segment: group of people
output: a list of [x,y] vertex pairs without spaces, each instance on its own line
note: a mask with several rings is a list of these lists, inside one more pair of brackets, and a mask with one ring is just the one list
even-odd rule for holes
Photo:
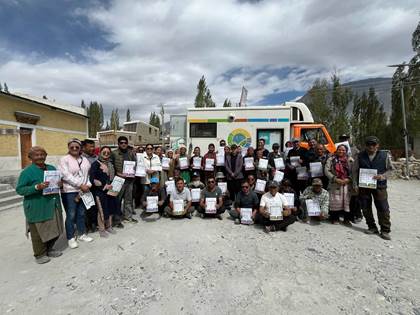
[[[348,135],[342,135],[334,153],[327,152],[324,146],[313,139],[308,142],[309,148],[303,148],[299,139],[290,139],[282,150],[279,144],[273,143],[271,153],[266,149],[264,139],[259,139],[256,147],[241,148],[234,144],[228,146],[224,140],[220,141],[218,149],[214,144],[208,144],[208,151],[202,156],[199,147],[191,148],[181,145],[175,150],[149,144],[144,147],[130,147],[127,138],[123,136],[118,138],[118,148],[113,150],[107,146],[96,148],[92,140],[68,140],[68,154],[61,158],[57,168],[46,163],[47,152],[40,146],[32,147],[29,154],[32,164],[24,169],[19,178],[16,189],[17,193],[24,196],[24,208],[28,229],[30,233],[36,262],[42,264],[63,253],[54,249],[54,243],[65,229],[69,248],[77,248],[80,242],[93,242],[88,232],[98,231],[100,236],[105,238],[116,233],[116,228],[123,228],[125,223],[138,223],[136,210],[141,211],[140,218],[145,220],[163,217],[191,219],[194,213],[203,218],[212,217],[223,220],[222,214],[227,211],[236,224],[260,224],[267,233],[279,230],[286,231],[288,226],[296,221],[318,224],[328,218],[332,224],[350,225],[360,222],[364,215],[368,228],[365,233],[380,235],[383,239],[390,240],[390,218],[387,197],[387,173],[391,168],[389,156],[386,151],[379,150],[379,139],[373,136],[367,137],[365,148],[360,152],[350,145]],[[359,187],[359,169],[375,170],[374,187]],[[45,173],[59,170],[58,188],[55,192]],[[372,197],[377,209],[380,231],[375,222],[372,211]],[[66,213],[65,225],[63,221],[61,203]]]

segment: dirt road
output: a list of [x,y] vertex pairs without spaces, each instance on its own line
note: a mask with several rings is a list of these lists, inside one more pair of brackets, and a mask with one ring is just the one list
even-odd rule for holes
[[293,224],[286,233],[278,232],[268,235],[255,226],[236,226],[226,215],[223,221],[195,217],[191,220],[172,220],[163,218],[155,222],[143,222],[128,225],[116,235],[101,240],[96,233],[94,243],[82,244],[75,250],[65,249],[63,256],[43,265],[36,265],[33,260],[30,241],[25,239],[22,209],[1,212],[0,250],[1,256],[0,281],[0,314],[304,314],[420,314],[420,181],[392,181],[389,188],[392,226],[392,241],[385,241],[378,237],[366,235],[361,231],[367,227],[363,222],[351,228],[324,223],[316,226],[299,223]]

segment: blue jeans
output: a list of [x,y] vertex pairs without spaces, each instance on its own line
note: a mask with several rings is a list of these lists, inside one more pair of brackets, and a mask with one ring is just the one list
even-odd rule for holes
[[65,224],[67,241],[73,238],[75,233],[74,224],[76,223],[77,230],[79,236],[85,233],[85,213],[86,209],[81,198],[78,203],[74,201],[78,193],[74,192],[75,193],[62,193],[62,200],[66,213],[66,217]]

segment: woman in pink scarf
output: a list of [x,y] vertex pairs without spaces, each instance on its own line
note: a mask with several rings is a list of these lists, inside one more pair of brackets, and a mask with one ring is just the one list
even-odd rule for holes
[[351,226],[350,217],[350,211],[349,206],[350,202],[351,174],[351,165],[348,159],[347,154],[348,148],[344,145],[339,145],[334,155],[329,158],[328,159],[325,166],[325,174],[329,180],[329,186],[328,188],[330,196],[330,219],[332,224],[339,224],[340,220],[340,215],[344,217],[343,225]]

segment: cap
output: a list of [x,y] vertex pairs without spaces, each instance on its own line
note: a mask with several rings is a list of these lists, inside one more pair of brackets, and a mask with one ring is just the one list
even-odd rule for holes
[[379,143],[379,139],[375,136],[369,136],[365,139],[365,143],[366,145],[371,144],[377,144]]
[[225,178],[224,174],[221,172],[217,172],[216,175],[216,177],[214,178],[218,179]]
[[346,134],[343,134],[339,136],[339,139],[349,139],[350,137],[350,136]]
[[280,145],[278,143],[274,143],[272,146],[272,149],[276,149],[280,148]]
[[200,176],[198,172],[194,172],[192,175],[192,177],[200,177]]
[[276,181],[269,181],[267,186],[269,187],[267,188],[275,187],[273,188],[278,188],[278,185]]
[[291,141],[292,143],[296,142],[300,142],[300,139],[298,138],[292,138]]
[[316,178],[312,180],[312,186],[322,186],[322,182],[321,179],[317,178]]
[[153,184],[158,184],[159,183],[159,179],[157,177],[153,177],[150,179],[150,183]]

